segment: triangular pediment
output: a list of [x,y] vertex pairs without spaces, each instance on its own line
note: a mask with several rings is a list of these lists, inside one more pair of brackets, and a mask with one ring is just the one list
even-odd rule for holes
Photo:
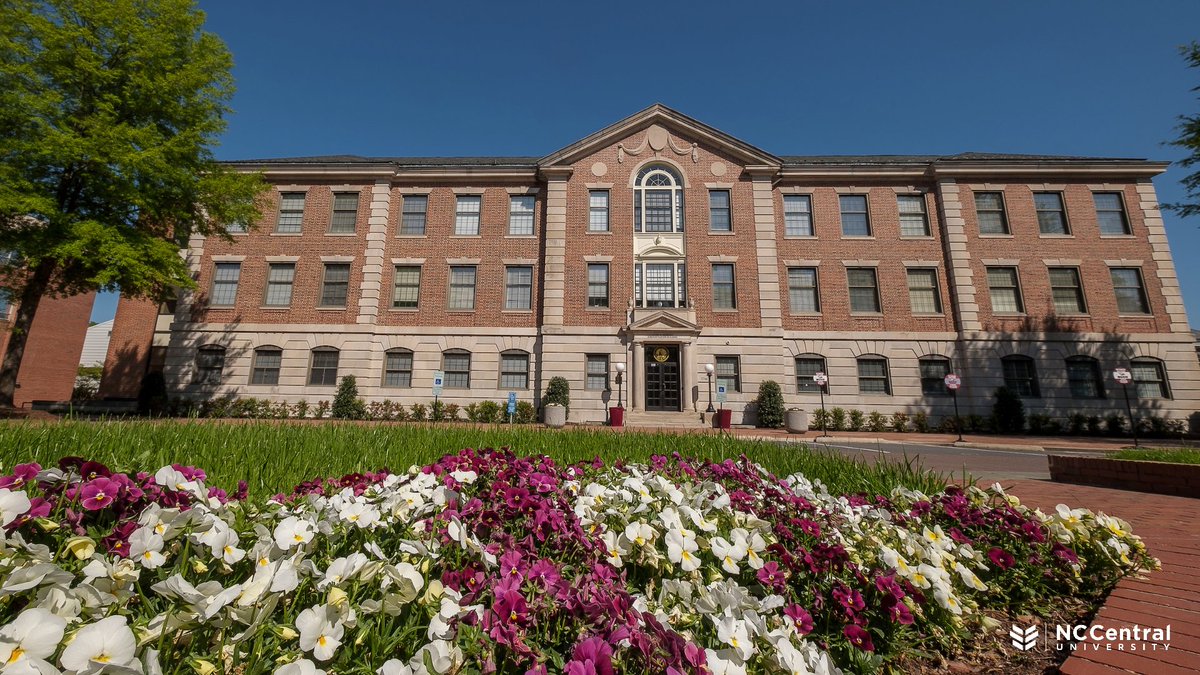
[[657,125],[712,148],[720,149],[742,160],[745,164],[776,167],[782,166],[782,160],[769,153],[661,104],[655,104],[539,160],[538,165],[543,168],[559,165],[567,165],[644,129]]
[[684,318],[679,313],[688,310],[659,310],[648,315],[637,319],[629,325],[628,330],[632,332],[657,333],[699,334],[701,329],[697,324]]

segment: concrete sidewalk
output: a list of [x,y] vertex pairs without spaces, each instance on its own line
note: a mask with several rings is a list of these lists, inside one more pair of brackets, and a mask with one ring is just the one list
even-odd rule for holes
[[1200,500],[1042,481],[1001,481],[1005,488],[1028,505],[1051,511],[1060,503],[1112,514],[1130,523],[1134,533],[1142,537],[1151,553],[1161,561],[1162,569],[1139,579],[1129,578],[1120,582],[1093,619],[1093,623],[1116,629],[1135,625],[1157,628],[1171,625],[1171,638],[1168,650],[1126,651],[1087,641],[1067,659],[1060,671],[1066,675],[1106,675],[1134,673],[1153,675],[1178,675],[1200,672],[1200,555],[1200,527],[1195,523],[1200,512]]

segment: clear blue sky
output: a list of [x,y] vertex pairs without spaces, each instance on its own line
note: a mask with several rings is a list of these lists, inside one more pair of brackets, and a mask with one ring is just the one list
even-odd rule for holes
[[[1193,86],[1200,85],[1200,70],[1188,70],[1177,47],[1200,38],[1200,1],[1151,2],[789,2],[773,8],[755,3],[570,3],[347,2],[206,0],[207,28],[224,39],[234,55],[238,92],[218,157],[228,159],[334,154],[387,155],[542,155],[658,101],[775,154],[928,154],[982,151],[1179,159],[1186,153],[1162,143],[1176,136],[1177,115],[1200,112]],[[1193,326],[1200,328],[1200,267],[1189,260],[1200,244],[1200,219],[1185,221],[1167,213],[1166,225]],[[1154,181],[1161,201],[1182,200],[1181,169],[1174,167]],[[116,302],[108,296],[98,300],[93,320],[111,319]]]

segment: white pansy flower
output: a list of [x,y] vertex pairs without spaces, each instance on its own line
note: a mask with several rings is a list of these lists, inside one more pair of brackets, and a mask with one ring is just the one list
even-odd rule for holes
[[287,516],[277,525],[274,531],[274,541],[277,546],[285,551],[297,546],[302,546],[311,541],[315,533],[315,529],[311,522],[292,516]]
[[747,554],[748,550],[744,542],[737,544],[731,542],[719,536],[709,540],[712,552],[727,573],[735,575],[740,573],[740,569],[737,563],[743,560]]
[[273,675],[325,675],[326,671],[320,669],[311,661],[307,659],[301,659],[294,662],[282,665],[274,670]]
[[381,667],[376,670],[376,675],[413,675],[413,671],[411,667],[397,659],[390,659],[384,663]]
[[601,536],[607,551],[606,561],[611,565],[618,568],[623,567],[623,556],[628,555],[629,551],[624,545],[622,534],[612,530],[608,530]]
[[0,527],[6,527],[18,518],[28,512],[31,507],[31,502],[27,494],[22,491],[11,491],[7,488],[0,488]]
[[668,532],[665,537],[669,561],[679,565],[684,572],[689,572],[697,569],[700,565],[700,558],[695,554],[698,549],[694,536],[690,537],[686,536],[684,531],[675,529]]
[[713,619],[716,626],[719,640],[723,643],[730,646],[738,655],[743,662],[754,654],[756,650],[751,640],[746,622],[738,620],[731,616],[724,616],[719,619]]
[[131,559],[136,560],[144,567],[148,569],[156,569],[160,567],[166,562],[166,558],[161,551],[164,545],[163,537],[155,533],[154,529],[149,527],[141,527],[134,531],[129,537],[130,553]]
[[54,654],[63,638],[66,625],[66,620],[43,608],[27,608],[12,622],[0,628],[0,662],[5,673],[17,671],[16,664],[30,662],[21,667],[27,670],[42,667],[31,662],[48,659]]
[[369,529],[380,521],[380,512],[373,506],[364,502],[352,502],[342,507],[339,512],[339,516],[342,520],[353,524],[362,529]]
[[138,663],[135,657],[136,641],[135,636],[126,623],[126,616],[111,616],[85,626],[79,630],[61,655],[60,662],[65,669],[76,671],[90,670],[107,665],[122,667],[131,667]]
[[332,658],[344,634],[344,628],[336,609],[326,606],[315,606],[301,612],[296,619],[296,627],[299,632],[301,650],[312,652],[314,658],[320,661],[326,661]]

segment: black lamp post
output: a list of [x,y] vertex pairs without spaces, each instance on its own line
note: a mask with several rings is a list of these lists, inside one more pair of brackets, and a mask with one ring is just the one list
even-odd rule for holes
[[713,405],[713,376],[715,368],[712,363],[707,363],[705,366],[708,382],[709,403],[706,412],[711,413],[716,411]]
[[625,363],[617,363],[615,366],[617,372],[615,379],[618,386],[618,407],[623,409],[623,391],[622,387],[623,383],[623,374],[625,370]]

